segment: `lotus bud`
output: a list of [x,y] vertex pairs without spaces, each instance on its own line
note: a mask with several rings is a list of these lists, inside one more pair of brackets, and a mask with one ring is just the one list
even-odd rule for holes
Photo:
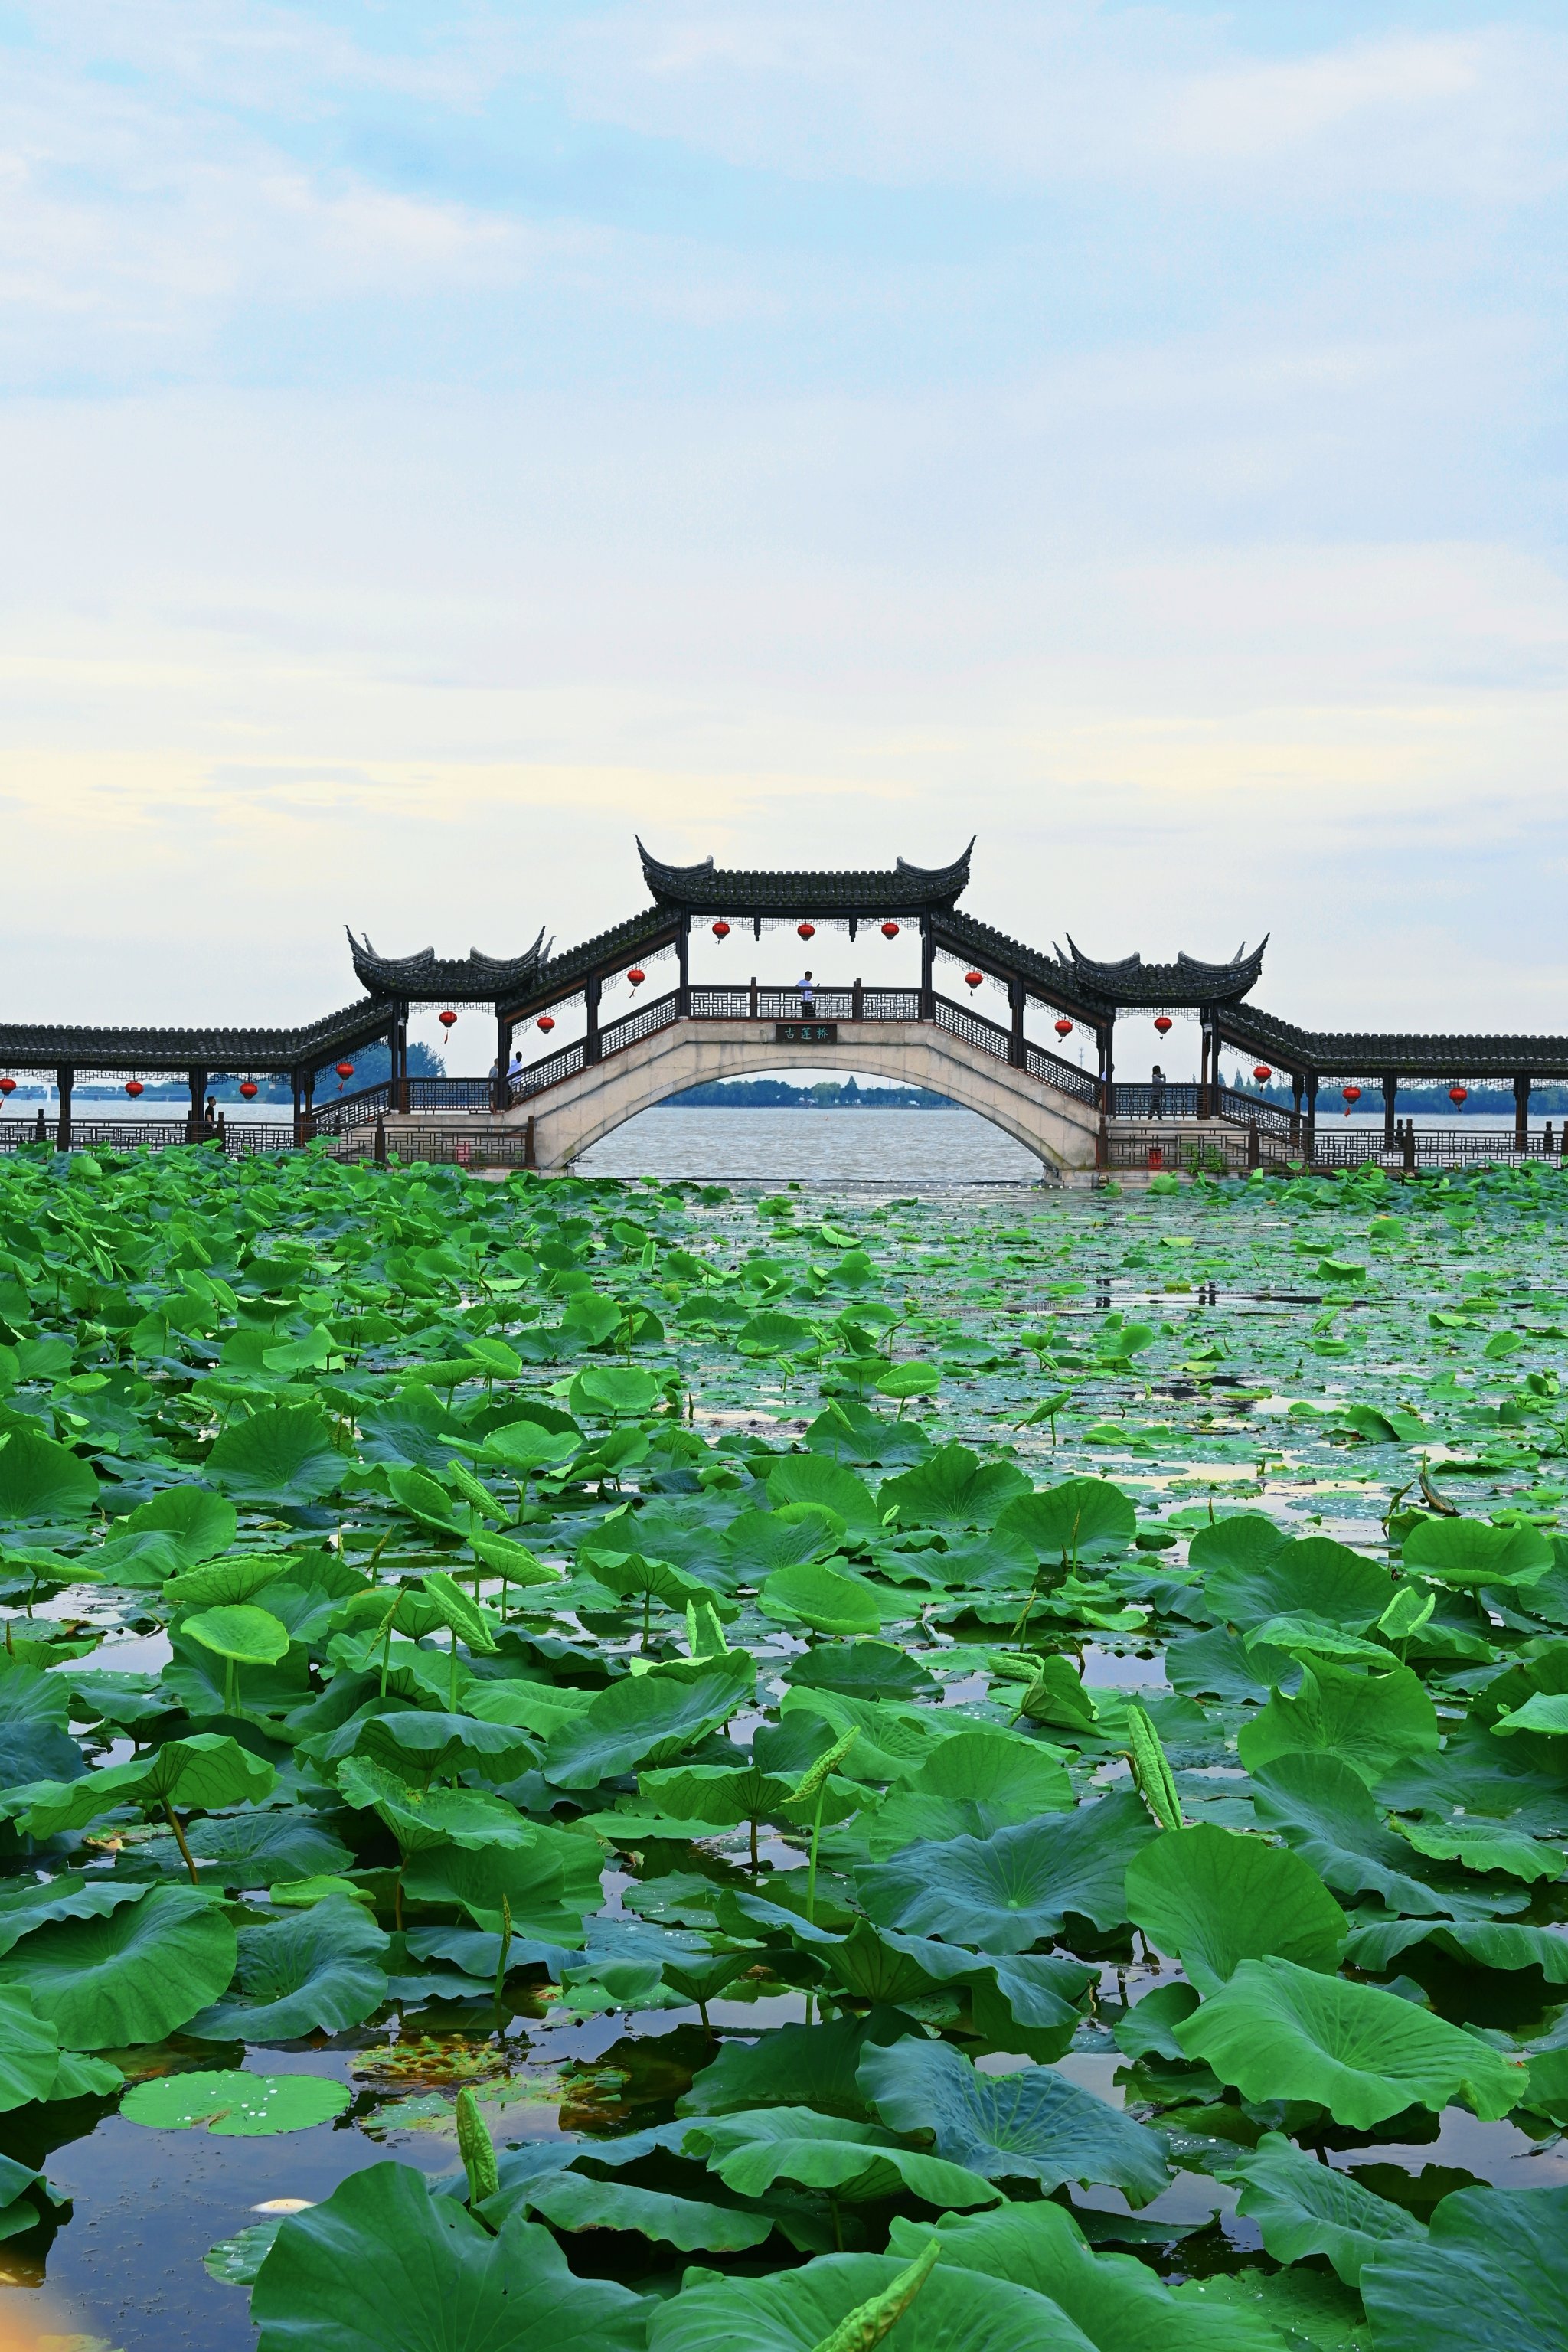
[[471,2088],[465,2087],[458,2093],[456,2107],[458,2148],[468,2181],[470,2207],[476,2206],[497,2192],[500,2184],[496,2156],[490,2135]]
[[910,2305],[937,2262],[941,2250],[941,2240],[933,2236],[920,2256],[899,2273],[883,2292],[852,2309],[815,2348],[813,2352],[872,2352]]
[[1180,1801],[1171,1768],[1152,1722],[1142,1706],[1128,1706],[1129,1751],[1134,1782],[1154,1819],[1166,1830],[1178,1830],[1184,1826]]

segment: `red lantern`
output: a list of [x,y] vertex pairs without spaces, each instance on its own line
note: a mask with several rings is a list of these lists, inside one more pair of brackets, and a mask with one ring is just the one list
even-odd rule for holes
[[1273,1076],[1270,1066],[1260,1063],[1254,1067],[1253,1075],[1257,1084],[1267,1085]]
[[716,940],[721,941],[729,936],[731,928],[727,921],[721,919],[712,924],[712,933]]
[[972,990],[977,988],[983,982],[984,976],[979,971],[969,971],[963,975],[966,985]]
[[537,1025],[542,1033],[549,1034],[553,1028],[555,1024],[553,1015],[544,1014],[539,1017]]
[[1064,1016],[1060,1016],[1054,1024],[1057,1035],[1061,1038],[1065,1038],[1072,1033],[1073,1024]]
[[1345,1086],[1342,1089],[1343,1097],[1346,1102],[1352,1105],[1360,1099],[1362,1090],[1359,1087],[1352,1084]]
[[[635,966],[628,970],[627,976],[630,985],[634,990],[643,984],[647,975],[642,968]],[[542,1021],[540,1025],[543,1026]]]
[[140,1097],[144,1089],[142,1082],[133,1078],[126,1082],[124,1089],[127,1096],[132,1098]]
[[340,1080],[344,1082],[354,1074],[354,1066],[352,1062],[342,1061],[334,1066]]
[[456,1023],[458,1014],[453,1010],[447,1009],[443,1011],[437,1015],[440,1024],[448,1032]]
[[1468,1089],[1461,1086],[1457,1085],[1449,1089],[1449,1099],[1458,1107],[1463,1104],[1468,1098]]
[[1163,1039],[1171,1030],[1173,1024],[1170,1016],[1163,1013],[1156,1017],[1153,1025]]
[[0,1079],[0,1094],[8,1097],[10,1094],[16,1090],[16,1082],[14,1078],[7,1076]]
[[247,1101],[255,1098],[259,1091],[257,1083],[248,1079],[241,1082],[238,1090],[242,1097]]
[[900,927],[890,919],[883,922],[880,928],[883,937],[890,940],[898,935]]
[[815,926],[808,921],[804,921],[797,926],[797,935],[804,940],[808,940],[815,936]]

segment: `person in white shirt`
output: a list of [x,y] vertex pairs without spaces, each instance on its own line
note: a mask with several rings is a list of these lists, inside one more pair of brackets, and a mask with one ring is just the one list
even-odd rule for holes
[[814,1008],[814,986],[812,971],[808,968],[805,972],[797,986],[803,1013],[809,1013]]

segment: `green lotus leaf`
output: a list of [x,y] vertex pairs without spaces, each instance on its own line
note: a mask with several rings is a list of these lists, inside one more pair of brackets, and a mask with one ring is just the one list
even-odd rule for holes
[[780,1511],[740,1513],[724,1535],[724,1555],[734,1573],[746,1583],[757,1583],[780,1569],[805,1562],[835,1549],[846,1531],[836,1513],[817,1505],[792,1507],[787,1517]]
[[1110,1482],[1090,1477],[1071,1478],[1046,1491],[1016,1496],[994,1520],[997,1535],[1023,1537],[1040,1559],[1089,1560],[1119,1556],[1131,1547],[1136,1531],[1136,1516],[1132,1501]]
[[1568,2187],[1511,2192],[1485,2188],[1461,2189],[1440,2200],[1424,2238],[1393,2242],[1369,2260],[1361,2272],[1360,2289],[1373,2328],[1376,2352],[1562,2352],[1568,2300]]
[[234,2071],[179,2074],[154,2078],[133,2086],[121,2102],[120,2113],[130,2122],[158,2129],[205,2129],[215,2136],[270,2137],[311,2127],[343,2113],[353,2096],[346,2085],[313,2074],[262,2074]]
[[[394,1464],[384,1472],[389,1492],[399,1507],[411,1517],[437,1531],[467,1538],[473,1517],[470,1501],[453,1493],[449,1486],[423,1469]],[[494,1516],[502,1516],[498,1505]]]
[[1259,2226],[1266,2250],[1274,2260],[1287,2263],[1324,2255],[1346,2285],[1357,2286],[1364,2264],[1395,2241],[1425,2239],[1424,2227],[1404,2208],[1373,2194],[1347,2174],[1300,2151],[1280,2133],[1265,2133],[1255,2150],[1239,2157],[1218,2176],[1239,2188],[1238,2211]]
[[574,1412],[586,1412],[600,1419],[633,1419],[649,1413],[658,1400],[658,1385],[653,1375],[637,1368],[595,1365],[584,1369],[573,1381],[570,1401]]
[[516,1933],[563,1946],[582,1945],[584,1914],[598,1910],[604,1899],[601,1874],[605,1855],[596,1837],[544,1824],[531,1823],[526,1843],[468,1848],[440,1845],[413,1854],[405,1872],[405,1888],[410,1898],[461,1907],[479,1928],[499,1933],[502,1926],[504,1900]]
[[684,2251],[741,2252],[763,2243],[773,2231],[773,2215],[710,2202],[563,2169],[537,2177],[521,2185],[513,2196],[490,2200],[485,2218],[496,2219],[503,2210],[531,2211],[563,2231],[606,2229],[632,2231]]
[[1194,1530],[1189,1545],[1189,1563],[1207,1579],[1220,1570],[1249,1570],[1260,1566],[1292,1540],[1286,1530],[1262,1513],[1237,1513],[1216,1518]]
[[513,2217],[493,2237],[454,2199],[431,2197],[419,2171],[388,2162],[349,2176],[324,2202],[285,2220],[251,2291],[251,2317],[258,2327],[258,2352],[449,2352],[459,2346],[487,2352],[644,2352],[646,2321],[642,2298],[608,2281],[576,2278],[549,2230]]
[[1059,1816],[998,1831],[987,1839],[960,1838],[943,1845],[916,1845],[889,1862],[858,1871],[856,1885],[868,1916],[881,1924],[1002,1953],[1018,1952],[1059,1933],[1068,1913],[1083,1916],[1102,1928],[1115,1927],[1127,1918],[1124,1882],[1128,1865],[1156,1832],[1139,1797],[1118,1793]]
[[[937,2276],[951,2269],[967,2274],[975,2285],[994,2278],[1032,2290],[1056,2306],[1100,2352],[1285,2352],[1285,2341],[1275,2329],[1247,2315],[1189,2311],[1143,2263],[1124,2256],[1094,2254],[1072,2213],[1047,2199],[967,2214],[942,2214],[934,2226],[941,2243]],[[889,2227],[889,2252],[901,2258],[914,2254],[930,2233],[920,2222],[897,2215]]]
[[972,1727],[963,1717],[942,1709],[920,1707],[894,1700],[871,1701],[828,1689],[795,1685],[786,1690],[781,1705],[781,1731],[788,1732],[814,1717],[828,1730],[811,1751],[814,1755],[854,1729],[858,1738],[838,1767],[843,1777],[862,1781],[906,1781],[948,1739]]
[[1317,1751],[1339,1758],[1373,1785],[1396,1762],[1437,1748],[1439,1735],[1435,1705],[1414,1673],[1401,1665],[1385,1674],[1367,1675],[1320,1662],[1303,1665],[1300,1687],[1294,1698],[1276,1690],[1254,1719],[1241,1727],[1237,1745],[1241,1762],[1253,1773],[1288,1755]]
[[[1275,1618],[1305,1617],[1363,1634],[1385,1611],[1396,1589],[1385,1568],[1329,1538],[1311,1538],[1273,1545],[1253,1558],[1217,1561],[1205,1570],[1204,1599],[1215,1615],[1245,1631],[1256,1631]],[[1207,1556],[1200,1557],[1204,1529],[1190,1547],[1194,1565],[1204,1565]],[[1219,1523],[1213,1534],[1243,1526],[1241,1519]]]
[[754,2042],[727,2041],[712,2062],[693,2077],[690,2087],[677,2102],[677,2112],[682,2116],[732,2113],[770,2105],[806,2105],[819,2113],[862,2121],[868,2119],[868,2101],[857,2075],[860,2059],[868,2046],[898,2040],[907,2022],[894,2011],[876,2008],[863,2017],[849,2012],[815,2026],[789,2024],[761,2034]]
[[246,1604],[205,1609],[182,1620],[181,1633],[220,1656],[242,1664],[270,1665],[287,1655],[289,1644],[288,1631],[268,1612]]
[[118,2089],[122,2079],[118,2069],[103,2062],[82,2057],[62,2049],[57,2025],[37,2012],[25,1985],[16,1982],[0,1990],[0,2112],[7,2112],[37,2101],[85,2095],[101,2095]]
[[204,1466],[204,1475],[235,1501],[248,1507],[277,1505],[296,1507],[314,1503],[338,1486],[347,1465],[347,1457],[333,1447],[329,1422],[316,1406],[307,1405],[265,1405],[228,1427],[215,1441]]
[[937,2154],[988,2179],[1035,2179],[1047,2193],[1069,2182],[1120,2187],[1134,2206],[1146,2203],[1170,2184],[1171,2173],[1165,2145],[1159,2136],[1047,2066],[1036,2066],[997,2074],[981,2073],[948,2042],[906,2039],[888,2046],[868,2048],[860,2060],[859,2081],[883,2122],[906,2134],[930,2133]]
[[1461,2099],[1484,2121],[1508,2114],[1526,2089],[1526,2069],[1464,2032],[1394,1994],[1299,1967],[1288,1959],[1243,1960],[1227,1984],[1173,2032],[1186,2056],[1205,2060],[1220,2078],[1253,2099],[1304,2100],[1323,2106],[1338,2123],[1364,2130],[1415,2105],[1438,2109]]
[[1361,1776],[1331,1754],[1314,1752],[1283,1755],[1256,1771],[1254,1804],[1260,1824],[1279,1833],[1331,1890],[1344,1897],[1373,1893],[1394,1911],[1422,1916],[1492,1913],[1499,1907],[1495,1896],[1471,1893],[1463,1886],[1433,1883],[1434,1874],[1419,1871],[1416,1852],[1384,1821]]
[[[910,2265],[895,2256],[835,2254],[771,2277],[702,2281],[655,2308],[649,2329],[649,2352],[845,2352],[879,2340],[882,2332],[874,2321],[855,2326],[850,2320],[897,2284]],[[939,2263],[887,2339],[894,2352],[1092,2352],[1090,2342],[1055,2305],[1023,2286],[944,2269]]]
[[847,1529],[859,1537],[880,1534],[883,1512],[867,1485],[849,1470],[816,1454],[785,1456],[768,1473],[767,1492],[775,1509],[792,1504],[817,1504],[833,1512]]
[[1242,1959],[1278,1955],[1310,1969],[1332,1972],[1345,1947],[1346,1921],[1339,1906],[1303,1858],[1256,1837],[1205,1824],[1165,1832],[1134,1857],[1126,1873],[1128,1915],[1161,1951],[1178,1958],[1189,1979],[1205,1995],[1230,1979]]
[[911,1361],[904,1361],[889,1365],[877,1374],[873,1385],[879,1393],[900,1401],[936,1395],[940,1391],[941,1375],[934,1368]]
[[367,1407],[360,1417],[359,1452],[367,1464],[406,1464],[436,1474],[445,1467],[459,1435],[444,1403],[424,1384],[403,1388],[397,1394]]
[[580,1450],[582,1440],[574,1433],[548,1429],[531,1421],[515,1421],[491,1431],[482,1443],[479,1458],[500,1468],[510,1476],[528,1480],[542,1469],[568,1461]]
[[276,1555],[237,1555],[211,1561],[170,1576],[163,1588],[163,1601],[180,1608],[203,1608],[216,1604],[243,1604],[262,1589],[277,1583],[293,1563]]
[[143,1760],[95,1771],[37,1797],[22,1820],[31,1835],[46,1838],[85,1826],[104,1812],[130,1804],[151,1808],[167,1803],[178,1810],[222,1808],[257,1801],[269,1793],[277,1778],[273,1768],[226,1735],[200,1734],[165,1743]]
[[1461,1587],[1492,1586],[1528,1587],[1545,1575],[1555,1564],[1552,1546],[1541,1530],[1526,1523],[1502,1528],[1462,1517],[1421,1519],[1405,1536],[1402,1552],[1405,1566],[1438,1582]]
[[538,1746],[517,1727],[488,1722],[472,1716],[426,1710],[399,1710],[368,1717],[357,1725],[353,1750],[409,1779],[444,1780],[462,1771],[473,1771],[492,1781],[508,1781],[539,1759]]
[[110,1538],[162,1535],[173,1544],[181,1569],[187,1570],[226,1553],[235,1536],[238,1518],[233,1502],[204,1487],[192,1486],[167,1488],[115,1522]]
[[1500,1717],[1493,1727],[1496,1734],[1509,1736],[1522,1731],[1559,1736],[1568,1732],[1568,1694],[1536,1691],[1520,1706]]
[[1399,1956],[1414,1945],[1431,1943],[1445,1953],[1477,1969],[1508,1970],[1539,1969],[1549,1984],[1568,1984],[1568,1939],[1551,1928],[1483,1919],[1461,1921],[1428,1917],[1416,1919],[1374,1920],[1352,1929],[1345,1952],[1349,1965],[1370,1973],[1381,1973],[1396,1966]]
[[906,1528],[987,1527],[994,1525],[1004,1508],[1016,1496],[1029,1493],[1028,1479],[1011,1463],[985,1462],[962,1444],[951,1444],[933,1452],[915,1468],[883,1482],[877,1497],[881,1514],[896,1507],[900,1525]]
[[543,1768],[545,1778],[555,1786],[573,1790],[595,1788],[601,1780],[647,1763],[666,1763],[700,1736],[721,1727],[753,1693],[756,1665],[748,1653],[737,1651],[721,1658],[674,1664],[616,1683],[596,1695],[582,1714],[563,1724],[551,1738]]
[[186,1843],[196,1860],[202,1876],[226,1887],[255,1888],[342,1872],[352,1865],[351,1852],[320,1818],[301,1811],[269,1811],[215,1817],[186,1824]]
[[99,1498],[99,1481],[92,1468],[68,1448],[40,1432],[22,1427],[0,1437],[0,1518],[6,1522],[81,1520],[89,1517]]
[[904,1606],[892,1595],[879,1592],[864,1579],[823,1561],[808,1561],[777,1570],[763,1582],[759,1598],[764,1612],[785,1622],[801,1622],[819,1633],[837,1635],[877,1633],[885,1617],[903,1613]]
[[827,2190],[845,2201],[865,2201],[898,2194],[901,2189],[929,2203],[963,2209],[999,2201],[1000,2193],[991,2183],[962,2166],[905,2148],[892,2135],[873,2125],[822,2116],[800,2105],[778,2105],[699,2120],[685,2135],[681,2153],[700,2158],[737,2195],[763,2197],[779,2180]]
[[531,1841],[531,1825],[516,1809],[499,1796],[465,1787],[418,1789],[408,1786],[400,1774],[366,1756],[344,1758],[338,1769],[340,1791],[350,1807],[374,1810],[395,1838],[405,1855],[419,1854],[449,1843],[462,1847],[525,1846]]
[[37,1780],[73,1780],[87,1769],[80,1749],[65,1729],[69,1715],[74,1711],[70,1700],[77,1685],[67,1686],[60,1674],[8,1659],[0,1652],[0,1789],[11,1789]]
[[344,1896],[333,1896],[291,1916],[238,1930],[237,1991],[198,2013],[185,2031],[209,2040],[284,2041],[315,2032],[340,2033],[362,2023],[386,2000],[387,1979],[382,1964],[389,1940],[359,1904]]
[[195,1890],[159,1885],[135,1901],[99,1916],[67,1918],[37,1929],[0,1959],[0,1987],[25,1986],[39,2015],[57,2025],[63,2043],[77,2050],[122,2049],[140,2042],[156,2042],[181,2027],[224,1990],[233,1973],[237,1952],[235,1929],[222,1913]]

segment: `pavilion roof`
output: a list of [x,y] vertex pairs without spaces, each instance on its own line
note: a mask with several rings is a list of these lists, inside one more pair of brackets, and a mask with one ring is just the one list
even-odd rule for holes
[[923,868],[898,857],[891,870],[717,870],[711,857],[693,866],[676,866],[656,860],[638,838],[637,843],[645,879],[653,897],[663,906],[704,915],[867,917],[950,908],[969,882],[973,838],[958,859],[942,868]]
[[548,957],[542,928],[530,947],[515,957],[497,959],[472,948],[465,959],[437,959],[432,947],[398,959],[378,955],[368,938],[356,940],[351,929],[348,935],[355,975],[371,993],[413,1001],[489,1004],[506,1001],[531,987]]
[[1349,1075],[1391,1070],[1403,1078],[1486,1077],[1510,1078],[1517,1074],[1541,1078],[1568,1076],[1568,1037],[1517,1034],[1321,1032],[1301,1028],[1250,1005],[1226,1007],[1218,1025],[1224,1041],[1284,1069]]

